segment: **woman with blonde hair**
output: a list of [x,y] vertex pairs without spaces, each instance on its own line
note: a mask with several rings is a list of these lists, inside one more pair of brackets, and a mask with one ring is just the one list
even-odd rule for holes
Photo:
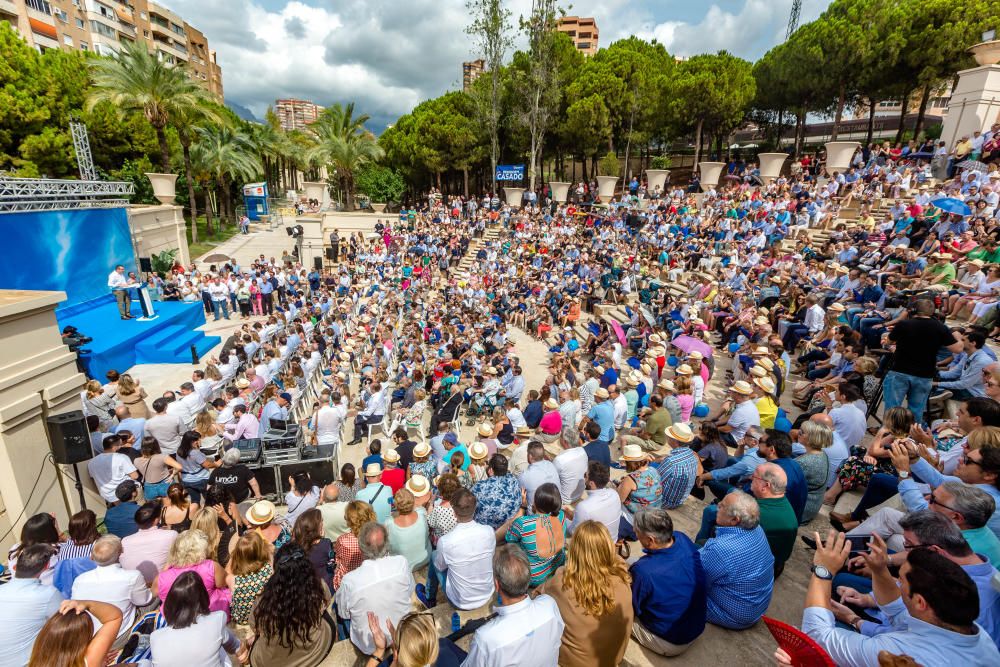
[[[453,642],[445,638],[439,638],[433,616],[428,612],[410,612],[402,618],[395,627],[388,619],[383,628],[381,618],[370,613],[368,617],[368,623],[375,646],[375,651],[365,664],[365,667],[375,667],[384,664],[390,656],[389,667],[423,667],[440,664],[458,664],[461,660]],[[392,640],[391,650],[388,644],[387,636],[391,636]],[[447,654],[450,659],[443,658]]]
[[196,415],[194,430],[201,434],[202,438],[200,444],[201,448],[210,452],[217,450],[222,440],[223,426],[217,423],[214,414],[206,410],[203,410]]
[[377,520],[376,514],[370,505],[366,502],[354,500],[349,503],[345,510],[345,520],[350,530],[339,537],[334,544],[335,561],[336,565],[333,580],[333,584],[335,591],[339,586],[344,576],[360,566],[365,558],[360,550],[357,537],[361,529],[366,523]]
[[415,492],[425,495],[430,492],[429,480],[419,475],[411,478],[405,487],[396,492],[393,498],[397,516],[388,519],[384,524],[387,530],[390,551],[394,554],[405,556],[412,571],[427,564],[430,557],[430,545],[426,509],[415,504]]
[[692,379],[687,375],[679,374],[674,379],[675,395],[680,406],[681,410],[681,421],[689,422],[694,405],[693,386]]
[[830,472],[830,464],[828,456],[824,450],[833,444],[833,429],[824,424],[807,421],[802,424],[799,434],[799,442],[805,446],[806,453],[796,458],[805,475],[807,486],[807,498],[801,520],[803,524],[812,520],[822,506]]
[[231,619],[234,624],[248,624],[251,612],[264,586],[273,573],[272,561],[273,555],[273,548],[259,533],[251,531],[238,538],[227,566],[226,586],[232,591],[231,608]]
[[120,402],[129,408],[130,416],[134,418],[146,419],[152,416],[148,405],[146,402],[147,394],[145,390],[139,386],[139,382],[126,373],[120,376],[118,383],[118,390],[117,395]]
[[190,529],[180,534],[170,547],[165,569],[159,573],[150,588],[157,592],[160,599],[165,601],[174,582],[185,572],[193,572],[201,579],[208,593],[210,610],[215,611],[223,611],[229,613],[231,592],[226,583],[226,574],[222,567],[212,559],[213,553],[209,539],[204,532],[196,529]]
[[582,523],[574,529],[565,564],[538,590],[555,598],[565,625],[558,663],[562,667],[601,667],[620,664],[630,638],[634,615],[632,601],[631,580],[624,561],[617,556],[612,538],[605,526],[599,522],[591,520]]
[[83,398],[84,408],[88,414],[98,417],[100,424],[100,432],[105,433],[110,432],[115,420],[114,411],[116,404],[114,397],[107,393],[99,381],[91,380],[86,383]]
[[191,523],[191,530],[199,530],[204,533],[209,542],[209,557],[218,562],[217,557],[220,542],[222,538],[222,534],[218,526],[218,514],[212,507],[206,507],[199,509]]

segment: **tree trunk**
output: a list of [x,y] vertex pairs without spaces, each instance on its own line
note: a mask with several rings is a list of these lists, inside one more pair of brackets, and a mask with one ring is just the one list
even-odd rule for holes
[[469,171],[467,166],[462,169],[463,175],[463,195],[467,200],[469,197]]
[[204,190],[204,196],[206,220],[206,231],[210,231],[213,226],[213,219],[210,195],[211,188],[205,185]]
[[783,130],[784,109],[783,108],[778,111],[778,118],[775,136],[775,150],[781,152],[781,145]]
[[700,161],[703,124],[704,122],[703,118],[699,118],[697,125],[695,137],[695,145],[694,168],[697,169]]
[[901,143],[905,128],[905,118],[909,100],[912,90],[907,90],[903,96],[901,102],[901,108],[899,118],[899,125],[894,143]]
[[165,127],[155,127],[157,137],[160,151],[160,160],[162,173],[169,173],[170,163],[169,147],[165,130]]
[[805,110],[800,110],[797,115],[794,148],[794,154],[797,158],[801,154],[801,150],[803,141],[805,121]]
[[878,101],[872,97],[869,101],[869,110],[867,130],[866,141],[866,146],[870,146],[873,140],[875,112]]
[[193,172],[190,153],[190,139],[187,135],[186,130],[180,133],[182,148],[189,200],[189,205],[192,224],[192,242],[197,242],[197,209],[194,183],[192,173]]
[[917,140],[920,133],[923,127],[926,109],[928,104],[931,92],[931,84],[924,85],[917,117],[915,124],[913,134],[914,140]]
[[841,82],[838,91],[838,98],[833,127],[831,134],[831,141],[836,141],[839,133],[839,126],[842,120],[843,112],[846,100],[846,87],[845,83]]

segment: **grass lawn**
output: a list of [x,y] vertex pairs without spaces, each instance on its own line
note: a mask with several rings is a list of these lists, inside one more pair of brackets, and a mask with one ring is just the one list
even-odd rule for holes
[[205,216],[198,216],[197,223],[198,243],[192,242],[192,229],[190,223],[190,218],[186,218],[188,222],[187,231],[190,255],[193,259],[201,256],[238,233],[238,226],[234,224],[226,224],[220,230],[218,218],[213,218],[214,233],[209,235]]

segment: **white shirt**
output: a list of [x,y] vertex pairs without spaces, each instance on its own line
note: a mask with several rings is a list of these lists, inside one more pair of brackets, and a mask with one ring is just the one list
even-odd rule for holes
[[315,432],[318,445],[335,445],[339,443],[340,439],[340,430],[346,419],[347,410],[345,406],[341,405],[336,405],[332,406],[324,406],[318,411],[315,422]]
[[615,429],[620,429],[624,427],[627,417],[627,400],[623,393],[619,393],[612,403],[614,410],[614,423]]
[[829,414],[834,424],[834,429],[841,437],[849,449],[860,444],[866,433],[867,420],[864,412],[853,403],[849,403],[830,410]]
[[[186,427],[182,420],[177,415],[169,414],[156,414],[147,421],[144,429],[145,434],[156,438],[163,454],[173,455],[179,446]],[[174,405],[175,403],[168,404],[168,411],[170,405]]]
[[606,526],[613,539],[617,539],[622,508],[621,502],[616,490],[608,488],[589,490],[585,498],[578,503],[575,509],[574,517],[569,529],[571,533],[576,526],[588,520],[598,521]]
[[823,329],[825,320],[825,310],[818,304],[813,304],[806,312],[803,324],[807,327],[810,334],[815,334],[819,332]]
[[128,280],[126,276],[115,271],[112,271],[108,277],[108,287],[113,290],[117,290],[127,288],[129,284]]
[[229,289],[227,285],[220,283],[219,284],[213,283],[208,286],[207,290],[211,296],[213,301],[226,301],[229,297]]
[[194,382],[195,392],[200,397],[202,401],[208,401],[212,394],[213,390],[212,382],[206,379],[202,379]]
[[115,491],[119,484],[129,478],[130,474],[137,471],[129,458],[123,454],[108,452],[104,452],[98,456],[90,460],[87,465],[88,470],[103,499],[108,502],[118,502]]
[[[116,563],[111,565],[101,566],[80,575],[74,580],[72,587],[72,600],[96,600],[115,605],[122,611],[122,622],[119,635],[130,632],[135,618],[136,608],[148,605],[153,599],[152,593],[148,587],[142,573],[136,570],[125,570],[120,564]],[[101,626],[95,619],[95,630]]]
[[376,649],[368,623],[367,613],[373,611],[383,625],[390,620],[394,626],[398,626],[400,619],[410,611],[410,602],[415,586],[409,564],[404,556],[394,555],[372,560],[365,560],[360,567],[345,575],[335,597],[338,615],[351,621],[351,641],[363,654],[372,654]]
[[446,594],[452,605],[460,609],[475,609],[485,604],[492,598],[494,591],[492,560],[496,544],[495,534],[491,527],[471,521],[458,523],[455,528],[439,538],[434,555],[434,565],[440,571],[447,572]]
[[533,599],[528,597],[514,604],[494,608],[498,616],[481,627],[474,635],[468,656],[461,666],[466,667],[551,667],[557,664],[563,631],[565,626],[555,600],[549,596],[542,594]]
[[750,425],[760,427],[760,417],[758,409],[752,400],[747,400],[735,407],[729,418],[727,423],[732,429],[731,434],[736,443],[740,443]]
[[570,504],[578,500],[582,497],[585,486],[584,476],[588,467],[588,458],[585,450],[581,447],[575,447],[564,451],[554,458],[553,463],[558,471],[560,492],[563,504]]

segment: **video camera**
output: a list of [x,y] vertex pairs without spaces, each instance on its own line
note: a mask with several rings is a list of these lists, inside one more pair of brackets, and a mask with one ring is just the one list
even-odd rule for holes
[[89,354],[91,350],[83,349],[83,345],[92,342],[92,338],[81,334],[74,326],[66,326],[62,331],[62,341],[69,347],[70,351],[80,354]]

